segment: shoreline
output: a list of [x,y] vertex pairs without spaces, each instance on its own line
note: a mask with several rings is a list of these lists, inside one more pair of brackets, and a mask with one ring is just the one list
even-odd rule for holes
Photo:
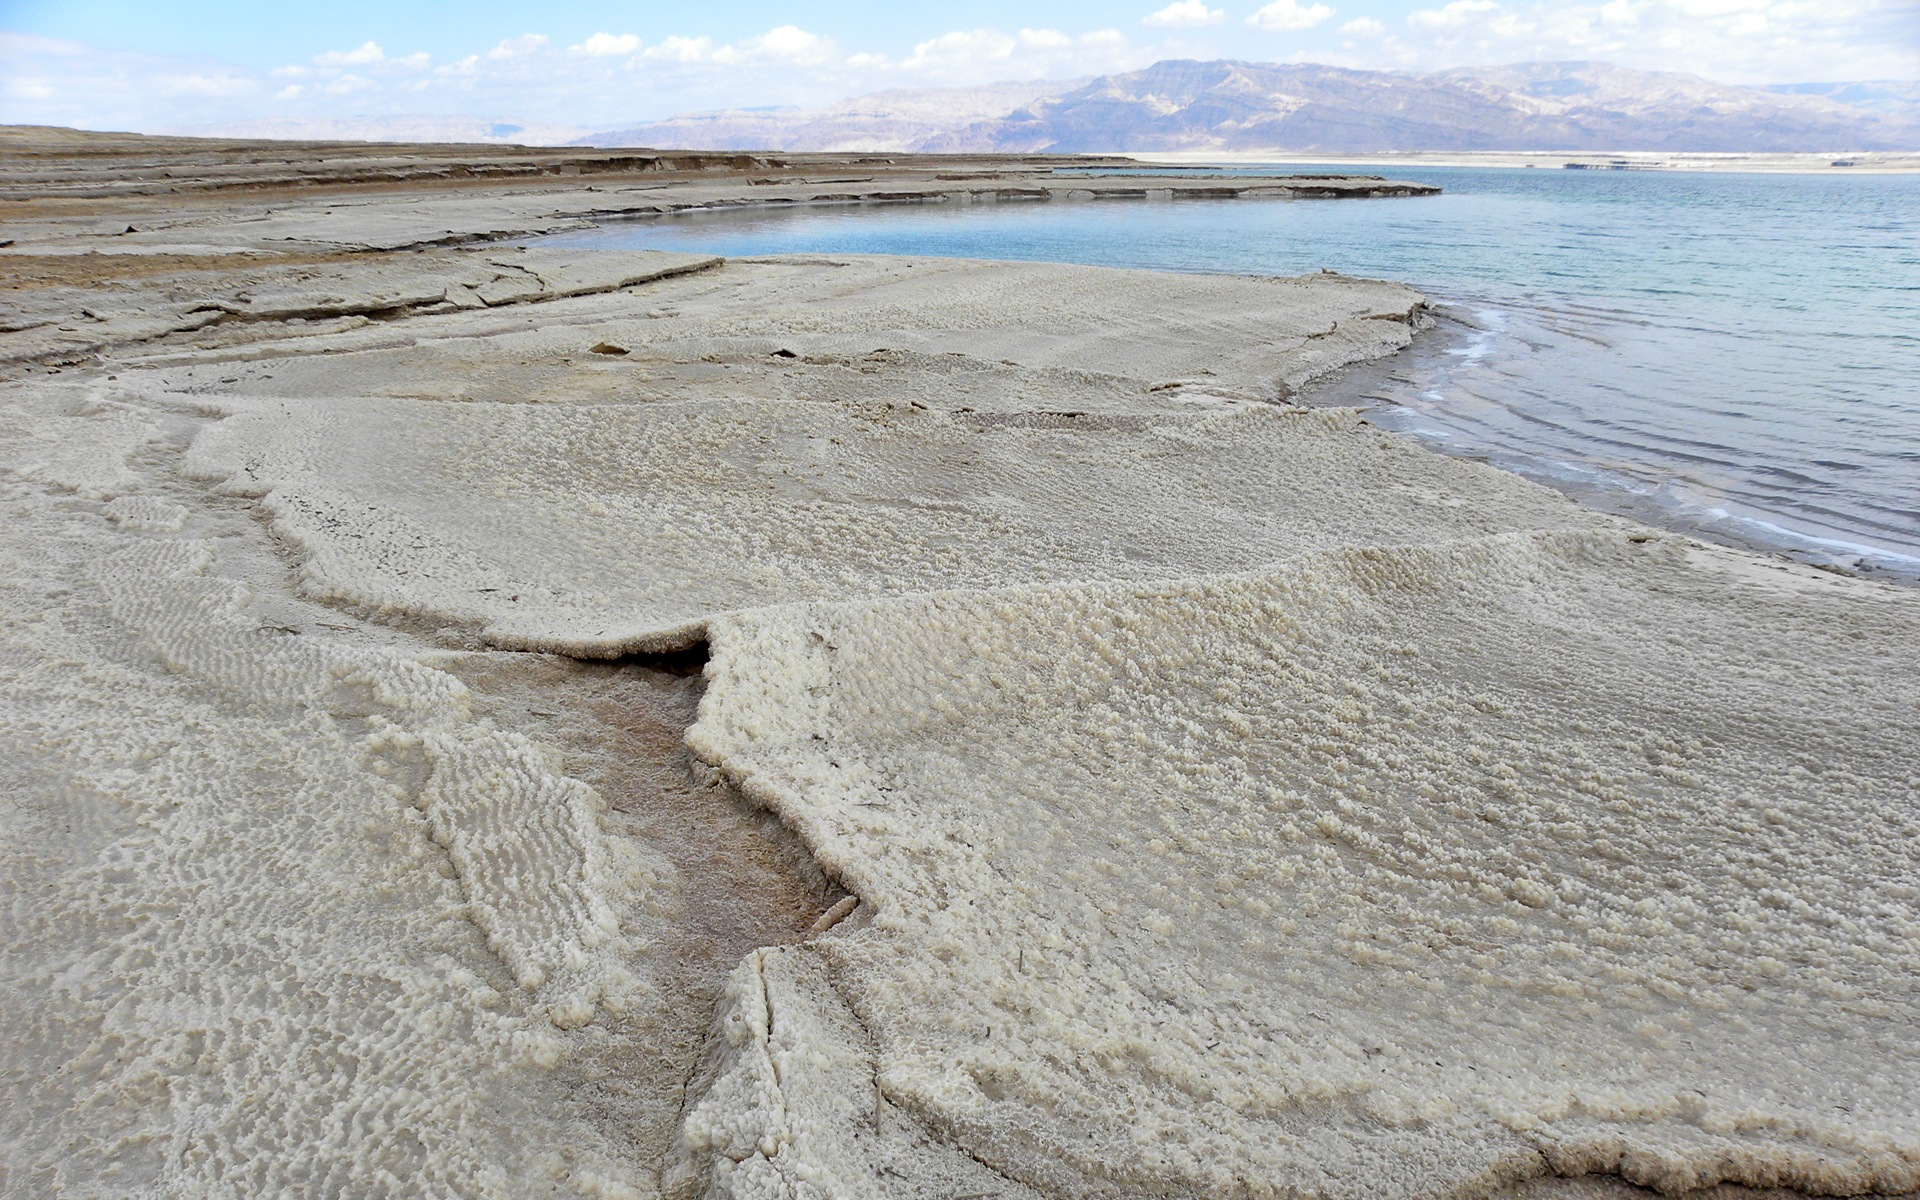
[[[1633,520],[1664,531],[1845,576],[1874,580],[1904,588],[1920,587],[1920,560],[1879,547],[1804,534],[1748,516],[1659,502],[1625,476],[1614,479],[1597,470],[1584,482],[1533,463],[1531,457],[1493,447],[1463,446],[1444,437],[1424,436],[1408,426],[1419,419],[1417,411],[1388,396],[1365,394],[1387,389],[1400,364],[1438,353],[1470,340],[1472,325],[1448,314],[1449,300],[1434,301],[1435,325],[1416,334],[1413,343],[1389,357],[1355,364],[1315,381],[1295,401],[1313,407],[1359,407],[1365,412],[1395,414],[1384,426],[1434,452],[1482,463],[1550,487],[1594,511]],[[1742,527],[1764,526],[1769,532],[1742,532]]]
[[1308,164],[1393,167],[1469,167],[1519,169],[1646,170],[1784,174],[1909,174],[1920,170],[1920,150],[1909,152],[1746,153],[1740,152],[1670,152],[1648,151],[1591,152],[1533,151],[1384,152],[1370,155],[1275,151],[1188,151],[1138,152],[1135,157],[1170,166],[1193,167],[1214,164],[1237,166]]
[[[433,182],[447,161],[333,163],[327,188],[228,183],[256,167],[211,161],[221,188],[160,191],[202,147],[153,143],[98,197],[111,154],[72,169],[67,195],[38,197],[17,165],[0,261],[33,264],[1,293],[0,758],[16,816],[0,865],[20,896],[0,972],[0,1073],[18,1132],[0,1146],[0,1173],[82,1191],[149,1174],[182,1191],[371,1192],[398,1182],[459,1194],[672,1200],[828,1196],[1172,1197],[1250,1191],[1557,1200],[1785,1187],[1810,1195],[1920,1189],[1920,1056],[1910,1044],[1920,849],[1907,832],[1920,698],[1920,593],[1667,534],[1330,408],[1277,403],[1414,344],[1430,302],[1406,285],[1337,275],[1243,276],[905,256],[762,256],[509,247],[506,238],[581,228],[590,213],[744,197],[1110,189],[1021,162],[878,164],[854,181],[820,164],[654,167],[611,181]],[[1327,180],[1235,180],[1274,199]]]
[[[1402,363],[1430,360],[1441,332],[1431,329],[1416,335],[1416,342],[1388,358],[1355,364],[1315,381],[1308,392],[1288,401],[1321,407],[1357,406],[1386,416],[1383,425],[1433,451],[1491,465],[1554,489],[1599,512],[1643,522],[1660,529],[1833,572],[1908,586],[1920,586],[1920,560],[1885,547],[1804,533],[1768,522],[1763,514],[1716,510],[1703,500],[1659,496],[1662,488],[1646,479],[1594,469],[1583,472],[1573,466],[1491,446],[1464,445],[1441,436],[1424,436],[1414,427],[1417,410],[1391,397],[1359,394],[1384,387]],[[742,205],[616,216],[598,223],[597,229],[618,229],[621,225],[681,218],[717,217],[723,220],[751,207]],[[532,247],[600,249],[592,229],[520,241]],[[1188,274],[1242,274],[1216,267],[1162,268]],[[1435,312],[1444,323],[1447,301],[1435,301]],[[793,205],[795,209],[827,206]]]

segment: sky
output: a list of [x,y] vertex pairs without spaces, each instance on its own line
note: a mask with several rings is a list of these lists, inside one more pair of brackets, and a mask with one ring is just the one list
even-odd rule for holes
[[881,89],[962,86],[1005,80],[1072,78],[1135,69],[1166,58],[1308,61],[1369,69],[1420,71],[1537,60],[1596,59],[1641,69],[1686,71],[1731,84],[1920,78],[1920,0],[1171,0],[980,0],[959,4],[864,0],[813,4],[781,0],[717,3],[389,0],[203,0],[0,0],[0,122],[154,131],[263,119],[424,115],[474,117],[602,130],[685,112],[737,107],[814,106]]

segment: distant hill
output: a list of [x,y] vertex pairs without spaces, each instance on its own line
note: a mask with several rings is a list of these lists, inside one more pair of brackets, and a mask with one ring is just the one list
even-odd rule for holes
[[1722,85],[1686,74],[1637,71],[1597,62],[1532,63],[1416,75],[1305,64],[1163,61],[1143,70],[1080,81],[1035,81],[971,89],[884,92],[822,109],[696,114],[581,138],[579,144],[731,149],[1019,152],[1176,151],[1365,153],[1420,150],[1701,151],[1793,151],[1920,150],[1920,86],[1893,83],[1784,85],[1771,89]]
[[1805,83],[1770,85],[1765,90],[1777,93],[1822,97],[1856,107],[1870,109],[1909,123],[1920,124],[1920,82],[1884,81]]
[[782,149],[792,151],[900,151],[978,123],[992,121],[1041,98],[1072,90],[1087,82],[1083,79],[1009,82],[962,89],[890,90],[849,99],[824,109],[740,109],[691,114],[582,137],[573,144],[597,146],[647,146],[711,149]]
[[587,131],[583,128],[546,123],[445,116],[404,116],[329,118],[266,118],[191,126],[162,127],[151,131],[157,134],[177,136],[314,141],[352,141],[413,143],[512,144],[535,146],[552,146],[572,143]]

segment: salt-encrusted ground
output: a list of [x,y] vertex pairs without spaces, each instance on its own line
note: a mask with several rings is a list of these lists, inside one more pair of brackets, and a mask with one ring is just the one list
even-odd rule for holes
[[[761,974],[822,970],[833,991],[800,991],[805,1021],[840,1002],[864,1023],[880,1088],[998,1168],[1051,1194],[1454,1195],[1540,1172],[1612,1170],[1668,1191],[1729,1179],[1837,1192],[1914,1189],[1915,1011],[1914,679],[1881,675],[1920,643],[1912,606],[1863,604],[1844,581],[1751,578],[1734,556],[1616,530],[1577,530],[1306,554],[1254,571],[1172,584],[975,591],[756,610],[719,618],[695,750],[785,817],[865,904],[859,934],[760,956]],[[743,1045],[691,1125],[747,1191],[812,1168],[849,1195],[879,1170],[875,1158],[848,1152],[871,1104],[842,1090],[775,1087],[785,1105],[731,1089],[767,1077],[769,1054]],[[793,1150],[763,1162],[754,1144],[789,1134]]]
[[[769,260],[445,249],[356,252],[328,200],[285,195],[193,209],[200,251],[174,244],[58,270],[102,212],[53,209],[6,229],[41,281],[18,284],[0,404],[0,837],[0,1192],[8,1196],[1597,1196],[1742,1184],[1840,1195],[1920,1189],[1920,596],[1595,517],[1525,481],[1388,438],[1350,413],[1286,405],[1308,378],[1406,344],[1421,313],[1405,287],[1326,276],[1274,281],[885,258]],[[549,200],[472,188],[352,199],[369,246],[455,212],[469,229]],[[260,228],[300,244],[266,255]]]

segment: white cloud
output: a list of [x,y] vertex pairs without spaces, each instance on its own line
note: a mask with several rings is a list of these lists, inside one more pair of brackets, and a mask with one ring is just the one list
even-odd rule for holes
[[1407,24],[1414,29],[1458,29],[1482,13],[1498,12],[1501,6],[1492,0],[1455,0],[1445,8],[1423,8],[1407,14]]
[[197,56],[161,56],[101,49],[86,44],[0,30],[0,123],[61,125],[100,129],[139,130],[179,113],[200,118],[258,107],[267,85],[263,73]]
[[709,63],[724,66],[736,66],[754,62],[778,61],[797,66],[829,66],[841,61],[837,45],[832,40],[787,24],[735,44],[721,44],[708,37],[670,36],[640,53],[642,59],[658,62],[686,64]]
[[1599,11],[1600,21],[1618,27],[1638,24],[1638,13],[1631,0],[1611,0],[1602,5]]
[[570,51],[590,57],[614,57],[634,54],[642,48],[642,39],[635,35],[616,35],[605,32],[596,32],[579,44],[569,47]]
[[785,25],[773,29],[756,39],[749,39],[745,46],[746,52],[806,63],[817,63],[827,58],[834,49],[833,42],[792,25]]
[[1409,15],[1407,19],[1410,27],[1416,30],[1433,30],[1457,28],[1466,24],[1478,15],[1496,10],[1500,6],[1493,0],[1454,0],[1440,9],[1417,10]]
[[680,36],[671,36],[644,51],[644,58],[687,63],[707,61],[713,58],[716,46],[712,38],[706,37],[691,38]]
[[1182,28],[1195,28],[1221,24],[1226,18],[1225,10],[1209,9],[1203,0],[1177,0],[1143,18],[1140,24],[1151,27]]
[[1386,33],[1386,26],[1378,20],[1367,17],[1361,17],[1346,22],[1339,27],[1337,32],[1344,36],[1358,38],[1377,38]]
[[424,52],[398,57],[388,56],[377,43],[370,40],[351,50],[322,52],[311,59],[311,66],[288,65],[270,70],[269,75],[282,78],[299,78],[318,75],[324,78],[337,78],[348,68],[365,68],[385,73],[425,69],[430,64],[429,56]]
[[545,47],[550,41],[546,35],[528,33],[515,38],[502,40],[492,49],[488,51],[485,57],[491,60],[500,60],[524,56],[535,52]]
[[348,51],[330,51],[315,55],[311,61],[317,66],[325,67],[336,66],[351,66],[381,63],[387,58],[382,49],[376,42],[370,40],[355,49]]
[[1068,47],[1074,44],[1074,39],[1061,31],[1049,29],[1038,30],[1022,28],[1017,35],[1018,44],[1025,47],[1051,49],[1058,49]]
[[910,70],[934,66],[968,66],[984,61],[993,62],[1010,59],[1018,44],[1014,38],[998,30],[981,29],[969,31],[953,31],[917,44],[912,55],[902,66]]
[[1638,69],[1682,72],[1731,83],[1920,77],[1920,41],[1913,36],[1915,0],[1540,0],[1456,0],[1411,13],[1400,31],[1331,56],[1344,65],[1421,70],[1527,61],[1598,60]]
[[1297,32],[1313,28],[1334,15],[1335,10],[1325,4],[1313,3],[1303,8],[1296,0],[1274,0],[1247,18],[1246,25],[1265,32]]
[[191,74],[159,77],[155,80],[163,90],[169,93],[205,97],[233,97],[246,95],[258,90],[259,85],[256,80],[224,74]]
[[1055,78],[1127,70],[1146,65],[1156,57],[1150,51],[1133,46],[1122,32],[1112,29],[1095,30],[1075,37],[1059,30],[1024,28],[1012,35],[996,29],[953,31],[917,44],[912,55],[898,64],[897,71],[930,83],[977,84],[1024,78]]

